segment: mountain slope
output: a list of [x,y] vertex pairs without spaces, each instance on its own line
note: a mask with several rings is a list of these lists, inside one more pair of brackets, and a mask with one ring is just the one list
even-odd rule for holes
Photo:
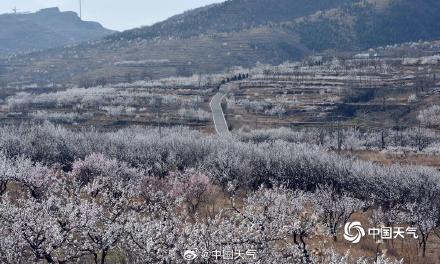
[[258,61],[274,64],[278,64],[288,59],[300,59],[309,51],[299,43],[296,34],[275,28],[265,27],[261,27],[236,33],[220,34],[182,39],[126,41],[128,40],[96,42],[78,45],[67,48],[59,48],[22,56],[14,56],[0,63],[0,82],[2,78],[1,69],[3,64],[3,77],[6,83],[18,81],[26,83],[38,83],[42,85],[53,82],[71,82],[83,85],[97,85],[106,83],[125,82],[131,80],[167,77],[172,76],[186,76],[198,73],[222,72],[229,67],[240,65],[247,67],[253,67]]
[[297,60],[314,52],[324,52],[330,50],[355,51],[383,45],[422,40],[440,39],[440,3],[435,0],[331,0],[231,0],[221,4],[217,4],[193,10],[173,17],[155,25],[111,35],[101,40],[65,48],[60,48],[19,56],[13,56],[0,63],[0,75],[0,81],[10,83],[19,80],[25,83],[71,82],[89,85],[149,78],[157,78],[175,75],[186,75],[222,71],[232,66],[253,67],[257,62],[276,64],[289,60]]
[[50,8],[41,10],[35,13],[25,14],[8,14],[0,15],[0,55],[4,55],[19,52],[26,52],[40,49],[44,49],[87,41],[101,38],[115,32],[104,28],[99,23],[82,21],[74,12],[62,12],[57,8]]
[[210,34],[214,33],[240,31],[270,23],[277,23],[287,21],[314,13],[319,10],[324,10],[340,6],[343,4],[351,2],[353,0],[229,0],[219,4],[215,4],[189,11],[172,17],[155,25],[127,31],[107,37],[110,39],[134,39],[136,38],[149,39],[157,37],[175,37],[186,38],[200,35],[201,34]]
[[288,27],[299,34],[303,44],[316,51],[323,51],[329,49],[361,50],[378,46],[422,40],[433,40],[440,39],[440,2],[436,0],[397,0],[390,1],[381,0],[387,3],[380,9],[377,8],[377,4],[380,0],[376,0],[371,3],[366,2],[362,2],[321,13],[319,16],[312,16],[295,23],[290,23]]

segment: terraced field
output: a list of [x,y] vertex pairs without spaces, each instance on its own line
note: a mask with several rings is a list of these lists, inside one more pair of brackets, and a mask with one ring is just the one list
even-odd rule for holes
[[[238,33],[227,33],[207,35],[185,39],[168,39],[120,41],[109,44],[105,41],[92,44],[69,47],[14,57],[1,62],[4,74],[0,77],[0,81],[13,85],[17,84],[48,83],[69,83],[96,85],[109,83],[128,82],[135,80],[155,79],[172,76],[190,76],[194,74],[202,74],[227,71],[229,67],[240,65],[253,68],[258,61],[265,61],[269,63],[278,64],[288,60],[298,59],[309,50],[298,44],[296,35],[289,31],[277,30],[261,27]],[[280,51],[279,46],[284,47]],[[281,43],[292,43],[287,45]]]
[[324,126],[335,125],[340,119],[347,126],[356,126],[360,121],[367,126],[391,126],[395,120],[400,120],[400,125],[414,125],[415,121],[414,112],[439,100],[437,93],[439,85],[438,78],[440,71],[439,64],[430,65],[429,69],[421,65],[409,65],[394,59],[370,59],[366,60],[352,59],[341,64],[335,61],[317,66],[311,66],[303,63],[287,64],[276,67],[267,67],[252,75],[250,79],[241,81],[238,88],[228,97],[228,119],[235,129],[242,128],[265,128],[303,126]]

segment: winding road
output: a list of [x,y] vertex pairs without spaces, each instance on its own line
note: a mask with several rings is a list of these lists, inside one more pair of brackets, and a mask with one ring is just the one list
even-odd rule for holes
[[229,130],[228,126],[223,110],[221,106],[221,103],[223,99],[231,89],[233,84],[232,83],[228,83],[223,85],[222,85],[217,93],[212,99],[210,103],[210,106],[213,117],[215,127],[217,134],[224,136],[230,136],[231,134]]

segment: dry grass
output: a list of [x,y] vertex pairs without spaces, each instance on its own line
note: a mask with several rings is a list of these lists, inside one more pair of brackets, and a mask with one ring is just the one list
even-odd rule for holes
[[376,151],[356,151],[352,154],[361,159],[375,162],[379,164],[388,165],[397,163],[402,164],[427,166],[440,168],[440,156],[436,155],[422,154],[409,153],[405,154],[391,153],[384,153]]

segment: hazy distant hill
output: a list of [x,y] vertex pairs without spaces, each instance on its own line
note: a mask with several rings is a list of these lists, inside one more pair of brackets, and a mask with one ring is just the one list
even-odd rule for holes
[[0,15],[0,55],[3,55],[18,52],[26,52],[38,49],[44,49],[101,38],[115,32],[104,28],[99,23],[82,21],[75,12],[62,12],[57,8],[50,8],[41,10],[35,13],[21,14],[6,14]]
[[[59,48],[22,56],[12,57],[0,64],[0,81],[10,82],[20,79],[26,82],[64,82],[87,83],[121,82],[130,80],[221,71],[236,65],[251,67],[258,62],[276,64],[289,60],[296,60],[315,52],[334,50],[355,51],[377,46],[412,41],[440,39],[440,1],[434,0],[232,0],[220,4],[216,4],[186,12],[154,25],[110,35],[99,41],[67,48]],[[7,66],[2,65],[21,65],[21,67]]]

